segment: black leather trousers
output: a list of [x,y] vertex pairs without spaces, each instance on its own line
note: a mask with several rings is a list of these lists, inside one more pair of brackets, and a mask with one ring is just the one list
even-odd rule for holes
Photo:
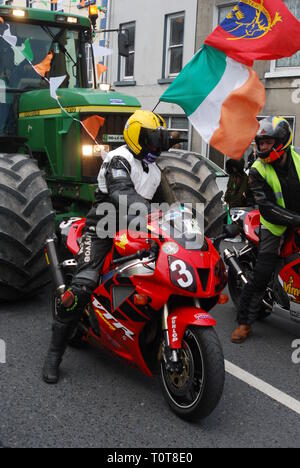
[[260,233],[260,241],[258,254],[252,277],[247,285],[245,286],[241,295],[237,319],[239,324],[250,325],[257,319],[262,306],[262,301],[278,261],[278,258],[283,238],[274,235],[268,230],[262,227]]

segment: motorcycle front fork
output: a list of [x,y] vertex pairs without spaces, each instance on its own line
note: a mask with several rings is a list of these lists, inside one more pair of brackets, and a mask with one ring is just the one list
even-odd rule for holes
[[164,361],[165,359],[166,368],[171,371],[177,369],[179,360],[178,358],[178,354],[177,350],[172,350],[170,346],[170,341],[168,325],[168,319],[169,313],[168,306],[169,305],[165,304],[163,312],[162,323],[162,327],[164,338],[163,355]]
[[[168,322],[169,313],[168,304],[165,304],[163,312],[162,321],[162,327],[164,339],[163,349],[162,352],[163,358],[165,362],[166,368],[171,372],[182,372],[182,365],[180,357],[181,351],[180,349],[172,350],[170,346],[170,335],[169,331]],[[199,299],[195,299],[194,304],[196,308],[200,308],[200,304]]]

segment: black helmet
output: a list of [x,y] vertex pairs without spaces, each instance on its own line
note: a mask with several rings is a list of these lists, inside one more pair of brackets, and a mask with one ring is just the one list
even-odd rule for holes
[[226,161],[225,169],[228,175],[231,175],[235,172],[239,174],[242,174],[244,171],[245,163],[244,159],[238,160],[236,160],[230,159]]
[[[292,143],[293,138],[293,134],[290,126],[288,122],[283,117],[277,116],[270,116],[260,121],[260,127],[256,136],[255,139],[257,147],[257,156],[265,163],[272,163],[284,155],[285,151]],[[265,138],[271,138],[275,140],[275,144],[270,150],[262,152],[259,145],[261,140]]]

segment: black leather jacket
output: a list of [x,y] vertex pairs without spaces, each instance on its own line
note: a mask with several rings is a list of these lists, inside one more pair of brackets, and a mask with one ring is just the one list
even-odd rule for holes
[[282,167],[276,162],[272,164],[280,181],[285,202],[286,208],[281,207],[276,203],[276,199],[272,189],[265,180],[255,168],[251,167],[249,177],[249,185],[254,197],[255,202],[258,206],[261,214],[266,220],[273,224],[281,225],[291,227],[300,227],[300,184],[295,165],[291,155],[290,150],[288,150],[288,158],[284,167]]

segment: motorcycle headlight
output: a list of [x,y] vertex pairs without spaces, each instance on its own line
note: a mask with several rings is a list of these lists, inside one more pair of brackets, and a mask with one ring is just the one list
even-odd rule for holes
[[190,292],[197,292],[197,285],[196,276],[193,268],[188,264],[182,260],[175,257],[169,256],[168,259],[169,263],[170,275],[171,280],[174,285]]

